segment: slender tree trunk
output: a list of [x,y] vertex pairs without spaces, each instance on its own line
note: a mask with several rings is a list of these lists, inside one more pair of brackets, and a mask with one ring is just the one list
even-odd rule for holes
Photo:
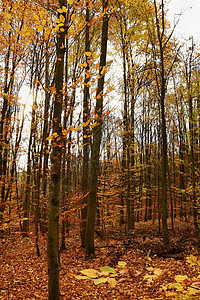
[[[68,68],[69,48],[68,27],[68,25],[66,29],[65,46],[66,50],[65,51],[65,91],[64,108],[63,129],[64,130],[68,129],[67,128],[67,124],[70,112],[70,108],[68,108],[69,104],[68,87]],[[67,141],[65,136],[63,139],[63,146],[62,165],[62,194],[61,207],[62,213],[65,213],[66,209],[66,180],[66,149]],[[61,235],[61,243],[60,250],[62,250],[66,249],[65,241],[66,231],[66,227],[69,228],[68,223],[68,216],[67,218],[65,214],[63,217],[62,215]],[[67,22],[68,24],[69,9],[68,7],[66,18],[67,18]]]
[[48,54],[49,48],[48,41],[46,41],[46,45],[45,64],[45,96],[44,117],[43,130],[42,139],[42,143],[40,155],[43,156],[43,160],[42,181],[42,190],[43,202],[41,208],[41,231],[44,235],[47,231],[47,218],[46,213],[47,209],[47,171],[49,155],[48,146],[49,143],[47,139],[49,128],[49,114],[50,96],[50,92],[49,88],[50,88],[49,67],[49,52]]
[[[48,227],[47,253],[48,257],[48,288],[49,300],[60,300],[59,274],[60,265],[59,252],[59,233],[58,229],[59,221],[60,194],[61,178],[61,160],[62,152],[61,154],[62,144],[62,136],[61,119],[62,109],[63,95],[62,93],[63,89],[64,67],[64,55],[65,35],[65,31],[59,31],[57,35],[57,49],[56,51],[57,57],[55,73],[55,86],[56,92],[54,102],[53,124],[52,145],[51,163],[52,169],[51,168],[50,205]],[[63,0],[59,0],[60,9],[62,6],[66,6],[66,2]],[[62,15],[65,19],[65,15],[63,12]],[[59,13],[58,18],[61,14]]]
[[108,33],[108,22],[109,18],[106,12],[108,5],[108,1],[106,0],[103,3],[103,8],[104,16],[103,14],[102,35],[101,45],[100,68],[99,73],[98,86],[96,96],[96,104],[95,113],[97,125],[93,129],[93,139],[91,159],[91,176],[89,190],[88,204],[87,217],[86,232],[85,259],[95,258],[94,236],[95,230],[95,223],[96,207],[97,205],[96,201],[97,197],[97,184],[99,165],[99,157],[100,149],[102,134],[102,121],[103,99],[103,92],[105,72],[106,60],[107,49]]
[[158,13],[157,8],[156,0],[154,0],[154,4],[156,20],[156,24],[157,34],[159,45],[160,70],[159,79],[160,77],[160,84],[158,81],[158,75],[157,70],[155,70],[157,77],[157,83],[160,101],[161,113],[161,124],[162,146],[162,196],[161,200],[162,210],[162,215],[163,237],[163,241],[165,245],[169,245],[169,237],[167,219],[168,215],[167,200],[167,143],[166,121],[165,114],[165,102],[166,86],[167,88],[166,81],[166,74],[165,67],[164,52],[163,39],[165,27],[164,12],[164,0],[161,1],[161,28],[160,26],[160,22]]
[[30,132],[29,143],[27,156],[27,165],[26,178],[26,182],[25,197],[23,207],[24,211],[23,230],[23,236],[26,237],[29,235],[29,226],[30,208],[30,202],[31,192],[30,194],[31,188],[31,166],[32,164],[31,155],[33,140],[33,136],[35,120],[35,99],[32,108],[32,115]]
[[186,61],[185,64],[185,72],[187,87],[188,93],[188,97],[189,119],[189,132],[190,154],[191,171],[192,192],[193,213],[193,217],[195,230],[196,238],[197,236],[199,247],[200,245],[199,227],[198,222],[198,209],[197,204],[198,206],[196,191],[196,172],[195,159],[197,159],[196,155],[195,154],[195,149],[196,143],[195,138],[197,137],[196,130],[195,118],[193,108],[193,97],[192,92],[193,94],[191,79],[192,81],[192,72],[193,64],[192,66],[193,58],[194,44],[192,38],[192,44],[190,48],[188,64]]
[[[89,63],[90,59],[90,55],[86,55],[86,63],[87,65],[85,71],[84,91],[83,108],[83,123],[85,124],[83,127],[83,162],[82,185],[82,192],[83,196],[81,214],[81,222],[80,226],[81,234],[81,245],[84,249],[85,247],[86,223],[87,217],[88,192],[89,176],[89,136],[88,138],[89,132],[89,125],[90,124],[86,125],[89,119],[89,93],[90,71]],[[85,51],[87,54],[90,50],[90,46],[89,27],[90,29],[89,22],[90,21],[89,14],[89,2],[90,1],[86,0],[86,15],[85,19],[86,21],[85,44]]]
[[[125,151],[124,156],[125,160],[123,162],[126,167],[127,171],[126,172],[126,180],[127,184],[126,191],[126,211],[127,223],[127,227],[128,233],[131,228],[131,211],[130,190],[131,187],[130,184],[131,177],[130,179],[130,139],[129,134],[128,113],[128,101],[127,86],[126,65],[126,44],[125,35],[123,32],[123,28],[122,19],[120,22],[121,39],[122,45],[123,65],[123,70],[124,90],[124,101],[123,122],[123,136],[124,134],[123,141],[123,151]],[[124,166],[123,169],[125,170]]]

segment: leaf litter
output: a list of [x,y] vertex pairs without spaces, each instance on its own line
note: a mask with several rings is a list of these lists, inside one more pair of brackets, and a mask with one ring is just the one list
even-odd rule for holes
[[[154,249],[150,243],[144,243],[141,239],[136,244],[137,238],[133,239],[133,243],[129,247],[125,248],[123,243],[120,244],[121,236],[116,243],[117,237],[113,232],[106,240],[107,245],[113,245],[113,247],[104,247],[106,241],[96,238],[96,251],[97,259],[90,261],[85,261],[84,256],[84,249],[80,248],[80,242],[78,228],[74,227],[66,240],[66,250],[60,253],[61,266],[60,273],[60,281],[61,299],[149,299],[200,299],[200,256],[194,246],[192,249],[186,249],[181,259],[156,255]],[[15,237],[12,236],[3,242],[0,247],[1,268],[0,277],[0,299],[48,299],[48,280],[46,246],[46,237],[39,236],[39,244],[41,257],[37,257],[35,249],[35,241],[33,237],[23,239],[20,233],[15,233]],[[157,239],[162,245],[162,240]],[[151,255],[148,254],[151,248]],[[117,243],[118,247],[114,247]]]

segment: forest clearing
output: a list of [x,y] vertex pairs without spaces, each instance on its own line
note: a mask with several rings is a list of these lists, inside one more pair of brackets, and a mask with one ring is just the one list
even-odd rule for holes
[[0,299],[123,299],[200,299],[200,80],[200,54],[199,41],[192,36],[184,38],[176,36],[176,28],[184,12],[192,6],[181,9],[170,22],[168,16],[169,0],[4,0],[0,2],[0,224],[0,255],[1,261],[0,284]]

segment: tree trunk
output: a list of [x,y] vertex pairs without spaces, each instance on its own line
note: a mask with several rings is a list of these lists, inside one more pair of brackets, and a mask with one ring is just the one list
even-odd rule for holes
[[[62,111],[63,93],[62,95],[63,88],[64,66],[64,55],[65,33],[59,30],[57,37],[57,47],[56,51],[57,57],[55,72],[55,86],[56,92],[54,102],[53,124],[52,145],[51,163],[52,169],[51,167],[50,205],[48,225],[47,256],[48,254],[48,288],[49,300],[56,300],[60,299],[59,274],[60,265],[59,254],[59,230],[58,232],[59,218],[60,195],[61,167],[61,160],[62,138],[61,117]],[[60,8],[65,5],[65,0],[59,0]],[[62,15],[65,19],[65,15],[63,12]],[[59,13],[58,18],[61,14]]]
[[[90,56],[86,55],[86,63],[87,65],[85,71],[84,91],[83,108],[83,123],[85,124],[83,127],[83,162],[82,185],[82,196],[83,196],[81,212],[81,221],[80,225],[81,235],[81,245],[84,249],[85,247],[86,223],[87,217],[88,192],[89,168],[89,136],[88,138],[89,132],[89,125],[90,124],[86,125],[89,119],[89,93],[90,71],[89,63],[90,59]],[[85,51],[86,53],[90,51],[90,47],[89,26],[89,2],[90,1],[86,0],[86,16],[85,21],[86,21],[85,44]]]
[[91,159],[91,177],[90,181],[88,202],[87,217],[86,232],[85,259],[95,258],[94,236],[95,230],[95,220],[97,201],[96,202],[97,196],[97,184],[99,164],[99,157],[100,149],[102,134],[102,121],[103,99],[103,92],[105,72],[106,60],[107,49],[108,31],[108,23],[109,17],[106,11],[109,1],[105,0],[103,4],[103,9],[104,15],[103,13],[102,36],[101,45],[100,68],[99,73],[98,86],[96,96],[96,106],[95,111],[96,121],[97,125],[93,129],[93,139]]

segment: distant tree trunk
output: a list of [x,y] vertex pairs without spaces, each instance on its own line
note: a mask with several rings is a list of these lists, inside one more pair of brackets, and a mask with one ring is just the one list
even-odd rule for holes
[[[59,273],[60,266],[59,251],[59,230],[58,232],[59,218],[60,195],[61,175],[61,159],[62,139],[61,116],[62,112],[63,92],[64,62],[65,31],[58,31],[57,38],[57,45],[56,54],[57,56],[55,72],[55,86],[56,92],[54,102],[53,124],[52,143],[51,166],[50,207],[49,211],[48,230],[47,250],[48,260],[48,273],[49,277],[48,284],[48,288],[49,300],[60,300]],[[65,0],[59,0],[60,9],[62,6],[66,6]],[[63,12],[62,15],[65,19],[65,15]],[[58,16],[59,18],[61,14],[59,12]]]
[[[69,104],[68,87],[68,68],[69,48],[68,27],[68,25],[66,29],[65,46],[65,91],[64,108],[63,129],[64,130],[68,129],[67,128],[67,124],[70,112],[70,108],[68,108]],[[65,213],[66,209],[66,158],[66,149],[67,141],[65,136],[63,139],[63,145],[62,166],[62,194],[61,207],[62,213]],[[61,243],[60,250],[62,250],[66,249],[65,241],[66,231],[66,226],[68,231],[68,218],[65,217],[67,216],[62,216],[61,235]],[[67,20],[67,24],[68,23],[69,9],[70,8],[68,8],[66,16]],[[69,145],[70,141],[68,144]],[[66,225],[67,222],[67,227]]]
[[41,208],[41,231],[43,234],[47,232],[47,218],[46,214],[47,210],[47,171],[49,155],[48,146],[49,143],[47,139],[48,135],[49,127],[49,116],[50,96],[50,92],[49,88],[50,88],[49,67],[49,54],[48,52],[49,48],[48,41],[46,41],[46,45],[45,64],[45,93],[44,114],[43,129],[42,140],[42,144],[41,148],[40,155],[43,156],[43,160],[42,181],[42,190],[43,202]]
[[23,230],[23,236],[26,237],[29,235],[29,224],[30,206],[30,202],[31,192],[30,194],[31,186],[31,170],[32,162],[31,155],[33,140],[33,136],[35,120],[35,99],[32,108],[32,113],[31,126],[30,130],[29,143],[27,157],[27,165],[26,178],[26,182],[25,197],[23,207],[24,211]]
[[160,139],[160,127],[159,125],[157,130],[158,140],[158,144],[157,159],[158,163],[157,164],[158,168],[157,166],[157,193],[158,209],[158,232],[160,235],[161,231],[161,213],[160,202],[161,204],[160,197],[160,167],[159,167],[161,162],[160,157],[160,150],[161,146]]
[[192,82],[191,84],[192,70],[192,64],[193,58],[194,44],[192,39],[192,43],[189,54],[189,59],[188,66],[186,61],[185,66],[185,73],[187,85],[188,95],[189,118],[189,131],[190,151],[191,172],[192,191],[193,209],[193,215],[195,231],[196,235],[198,239],[199,247],[200,245],[199,229],[198,220],[198,213],[196,189],[196,177],[195,156],[195,146],[196,128],[195,119],[193,110]]
[[162,215],[163,237],[163,241],[165,245],[169,245],[169,237],[167,219],[168,215],[167,200],[167,143],[166,121],[165,114],[165,99],[167,84],[166,79],[167,81],[165,66],[165,62],[164,53],[165,49],[163,40],[165,25],[164,0],[161,1],[161,21],[159,17],[156,0],[154,0],[154,5],[156,21],[156,27],[159,46],[160,71],[158,75],[158,69],[155,67],[156,76],[157,80],[157,84],[159,95],[160,104],[161,110],[161,125],[162,147],[162,196],[161,200],[162,208]]
[[146,181],[146,202],[145,215],[144,220],[146,221],[151,219],[152,217],[152,208],[151,189],[151,162],[150,164],[151,153],[150,146],[151,148],[150,133],[149,115],[149,107],[150,103],[148,101],[147,107],[148,111],[147,112],[147,118],[145,126],[145,149],[146,171],[145,175]]
[[105,72],[106,60],[107,49],[108,31],[108,22],[109,18],[106,12],[108,5],[108,1],[106,0],[103,3],[103,8],[104,16],[103,14],[102,35],[101,45],[100,68],[99,73],[98,86],[96,96],[96,104],[95,113],[97,125],[93,129],[93,138],[91,158],[91,174],[89,190],[88,204],[87,217],[86,232],[85,259],[95,258],[94,236],[95,230],[95,220],[97,201],[97,184],[99,164],[99,157],[100,149],[102,134],[102,121],[103,99],[103,92]]
[[[10,29],[8,36],[8,47],[7,52],[5,56],[5,71],[4,78],[3,99],[3,104],[0,113],[1,113],[0,120],[0,226],[2,229],[3,214],[5,207],[5,201],[4,201],[6,186],[6,176],[7,172],[8,154],[8,148],[9,142],[7,138],[9,122],[8,123],[10,112],[9,97],[10,91],[9,72],[9,68],[11,57],[11,36],[12,34]],[[3,236],[3,231],[4,230],[0,229],[0,236]],[[13,75],[13,79],[12,80],[14,80],[14,74],[11,74]],[[11,76],[10,77],[10,82],[11,80]]]
[[124,31],[123,33],[123,29],[122,18],[120,21],[121,40],[122,46],[123,66],[123,70],[124,92],[124,101],[123,122],[123,164],[122,169],[123,167],[123,172],[127,170],[124,175],[125,181],[127,183],[126,190],[126,209],[127,227],[128,233],[131,228],[131,211],[130,190],[131,189],[130,182],[131,184],[130,179],[131,181],[130,174],[130,143],[129,131],[128,112],[128,98],[127,87],[126,64],[126,37]]
[[[90,124],[86,125],[88,120],[89,120],[89,93],[90,71],[89,63],[90,59],[90,55],[86,55],[86,63],[87,65],[85,69],[84,93],[83,106],[83,123],[85,124],[83,127],[83,162],[82,185],[82,196],[83,196],[81,212],[81,222],[80,226],[81,234],[81,245],[84,249],[85,247],[85,235],[86,231],[87,209],[88,200],[89,168],[89,136],[88,138],[89,132],[89,125]],[[85,42],[85,51],[86,53],[90,51],[89,22],[90,21],[89,14],[89,2],[90,1],[86,0],[86,15],[85,19],[86,23]]]

